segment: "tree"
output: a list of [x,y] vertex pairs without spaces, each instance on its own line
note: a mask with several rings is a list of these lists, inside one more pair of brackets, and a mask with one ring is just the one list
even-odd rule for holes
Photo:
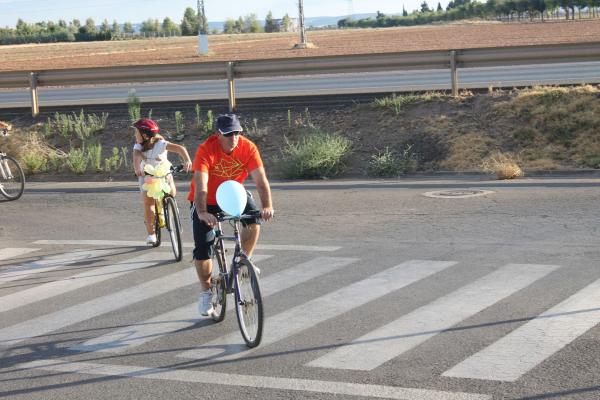
[[162,24],[162,30],[169,33],[173,32],[177,34],[180,32],[180,26],[175,23],[168,17],[165,17]]
[[187,7],[184,13],[184,16],[181,25],[181,29],[182,35],[191,36],[198,35],[198,16],[196,11],[192,7]]
[[245,33],[255,33],[260,32],[263,30],[262,29],[255,13],[252,13],[243,18],[243,27],[242,32]]
[[426,1],[423,1],[421,4],[420,9],[421,13],[424,13],[431,12],[431,11]]
[[440,2],[438,2],[437,9],[436,11],[439,13],[443,11],[443,9]]
[[86,18],[86,22],[85,26],[88,33],[95,33],[97,30],[94,20],[92,18],[88,18],[87,20]]
[[107,19],[104,19],[104,20],[101,25],[100,32],[103,33],[107,33],[111,31],[111,29],[109,23]]
[[194,34],[194,29],[193,27],[188,20],[184,18],[180,26],[181,26],[181,34],[184,36],[193,36]]
[[114,36],[119,36],[120,34],[120,27],[116,20],[114,20],[112,26],[112,32]]
[[235,22],[233,19],[229,18],[224,22],[223,31],[223,32],[227,34],[231,34],[235,33]]
[[403,5],[402,15],[403,17],[407,17],[408,15],[408,14],[405,8],[404,7]]
[[282,19],[280,27],[281,26],[280,30],[284,32],[286,32],[290,31],[292,24],[291,25],[291,20],[288,14],[286,13]]
[[130,22],[125,22],[123,25],[123,32],[128,34],[132,34],[134,33],[134,29],[132,23]]
[[160,32],[160,25],[158,20],[156,19],[149,18],[149,19],[143,22],[142,23],[142,27],[141,25],[140,31],[144,33],[156,33]]
[[277,32],[278,28],[274,21],[273,16],[271,11],[269,11],[265,19],[264,31],[268,33]]

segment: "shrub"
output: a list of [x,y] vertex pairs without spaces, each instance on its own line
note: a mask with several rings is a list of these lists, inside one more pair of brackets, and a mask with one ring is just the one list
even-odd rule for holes
[[484,171],[490,173],[495,173],[498,179],[512,179],[523,176],[523,172],[516,161],[511,155],[499,152],[496,152],[488,157],[483,163],[482,166]]
[[401,174],[413,171],[416,169],[416,155],[411,150],[412,146],[407,146],[400,156],[387,147],[383,151],[379,151],[378,154],[372,155],[369,163],[368,170],[369,175],[377,177],[395,177]]
[[22,159],[24,166],[25,172],[29,174],[34,174],[40,172],[45,171],[47,167],[46,158],[44,154],[37,152],[31,152],[31,151],[24,154]]
[[67,154],[65,162],[67,167],[73,172],[81,174],[85,172],[87,168],[88,158],[84,150],[82,149],[74,149],[72,148]]
[[102,145],[98,143],[89,144],[86,150],[88,161],[90,166],[97,172],[101,171],[101,161],[102,149]]
[[141,104],[139,99],[136,94],[135,90],[130,90],[128,94],[128,111],[131,123],[136,121],[141,118]]
[[343,171],[344,165],[344,159],[351,153],[351,143],[349,139],[336,135],[323,132],[317,128],[308,131],[306,135],[302,136],[299,142],[294,143],[285,138],[286,143],[283,150],[282,165],[282,172],[285,178],[317,178],[332,177],[336,176]]

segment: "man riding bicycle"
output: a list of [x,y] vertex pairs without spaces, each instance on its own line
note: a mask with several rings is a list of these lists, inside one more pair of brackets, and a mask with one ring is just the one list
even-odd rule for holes
[[[249,258],[252,254],[260,234],[260,219],[268,221],[274,217],[270,188],[259,152],[255,144],[241,135],[243,130],[236,114],[226,114],[218,117],[216,121],[216,132],[197,148],[192,168],[194,173],[188,198],[191,203],[191,214],[195,247],[193,253],[195,267],[203,290],[199,295],[199,314],[206,316],[212,313],[211,291],[212,251],[215,235],[213,228],[218,223],[215,214],[221,212],[216,200],[216,190],[221,183],[228,180],[234,180],[242,184],[249,174],[255,184],[261,201],[260,218],[242,219],[243,228],[241,233],[242,249]],[[248,199],[244,214],[258,210],[251,194],[247,192]]]

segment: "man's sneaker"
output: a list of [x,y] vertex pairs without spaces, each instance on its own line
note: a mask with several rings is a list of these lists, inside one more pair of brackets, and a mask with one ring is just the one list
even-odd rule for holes
[[211,315],[214,311],[212,303],[212,293],[210,290],[206,290],[208,291],[201,292],[199,298],[198,306],[199,312],[201,315],[206,316]]
[[146,244],[150,246],[155,244],[157,241],[156,235],[154,234],[150,234],[152,235],[148,235],[146,239]]

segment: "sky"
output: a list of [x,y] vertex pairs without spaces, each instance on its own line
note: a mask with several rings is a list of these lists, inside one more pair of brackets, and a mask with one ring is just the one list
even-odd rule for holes
[[[186,7],[196,8],[196,0],[0,0],[0,26],[14,28],[19,17],[28,23],[63,19],[67,21],[75,19],[84,21],[91,16],[98,26],[103,20],[138,23],[151,18],[162,21],[166,16],[179,23]],[[353,13],[373,13],[380,11],[386,14],[401,13],[403,5],[408,12],[420,8],[421,0],[304,0],[305,17],[326,16],[343,16]],[[286,13],[295,18],[298,13],[298,0],[262,0],[258,1],[238,0],[205,0],[205,11],[209,21],[219,21],[255,13],[259,19],[264,19],[269,10],[273,13],[274,18],[280,18]],[[438,0],[428,1],[430,7],[436,7]],[[448,0],[440,2],[444,8]]]

